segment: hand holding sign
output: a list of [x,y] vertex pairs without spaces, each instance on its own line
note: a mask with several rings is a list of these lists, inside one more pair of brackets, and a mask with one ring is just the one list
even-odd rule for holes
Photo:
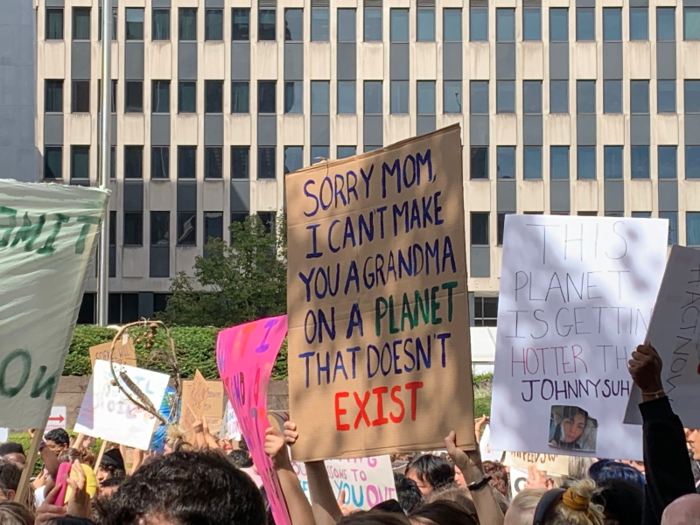
[[648,341],[644,345],[639,345],[631,355],[632,359],[629,362],[629,368],[630,374],[635,383],[641,390],[644,397],[656,398],[663,394],[663,390],[661,378],[662,364],[661,358],[654,348]]

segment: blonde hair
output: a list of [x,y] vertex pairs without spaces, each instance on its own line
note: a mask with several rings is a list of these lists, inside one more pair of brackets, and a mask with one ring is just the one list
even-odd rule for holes
[[546,491],[545,489],[528,489],[519,493],[513,500],[508,510],[505,515],[505,525],[532,525],[536,508]]
[[424,503],[428,504],[437,501],[449,501],[458,505],[475,517],[477,515],[475,506],[472,499],[469,489],[465,488],[456,488],[452,487],[446,489],[435,491],[425,497]]
[[[572,482],[562,500],[555,505],[546,521],[546,525],[603,525],[604,521],[603,507],[599,505],[592,503],[592,498],[598,491],[595,482],[589,478]],[[579,504],[582,508],[575,508]]]

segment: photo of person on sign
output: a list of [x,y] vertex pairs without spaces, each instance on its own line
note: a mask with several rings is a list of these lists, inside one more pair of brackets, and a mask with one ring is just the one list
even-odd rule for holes
[[550,421],[549,445],[552,447],[567,450],[578,450],[582,451],[595,452],[598,423],[596,419],[590,417],[587,411],[579,407],[573,406],[565,406],[557,405],[552,407]]

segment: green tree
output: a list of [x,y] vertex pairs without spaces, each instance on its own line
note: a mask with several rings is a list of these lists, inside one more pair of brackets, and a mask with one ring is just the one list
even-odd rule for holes
[[221,328],[285,313],[286,309],[287,266],[286,261],[286,222],[284,214],[278,214],[276,225],[266,224],[256,215],[249,216],[243,223],[231,223],[231,245],[219,239],[210,240],[205,247],[207,257],[197,257],[192,277],[182,272],[171,281],[172,296],[161,318],[170,325],[189,326],[213,326]]

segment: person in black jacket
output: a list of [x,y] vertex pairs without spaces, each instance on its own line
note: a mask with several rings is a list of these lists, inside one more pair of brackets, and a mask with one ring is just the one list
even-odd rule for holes
[[665,508],[679,497],[696,492],[687,449],[684,428],[679,418],[674,413],[664,391],[661,379],[662,361],[657,352],[648,342],[636,348],[629,363],[629,369],[632,379],[642,392],[643,402],[639,405],[643,421],[644,457],[646,479],[645,498],[642,525],[659,525]]

